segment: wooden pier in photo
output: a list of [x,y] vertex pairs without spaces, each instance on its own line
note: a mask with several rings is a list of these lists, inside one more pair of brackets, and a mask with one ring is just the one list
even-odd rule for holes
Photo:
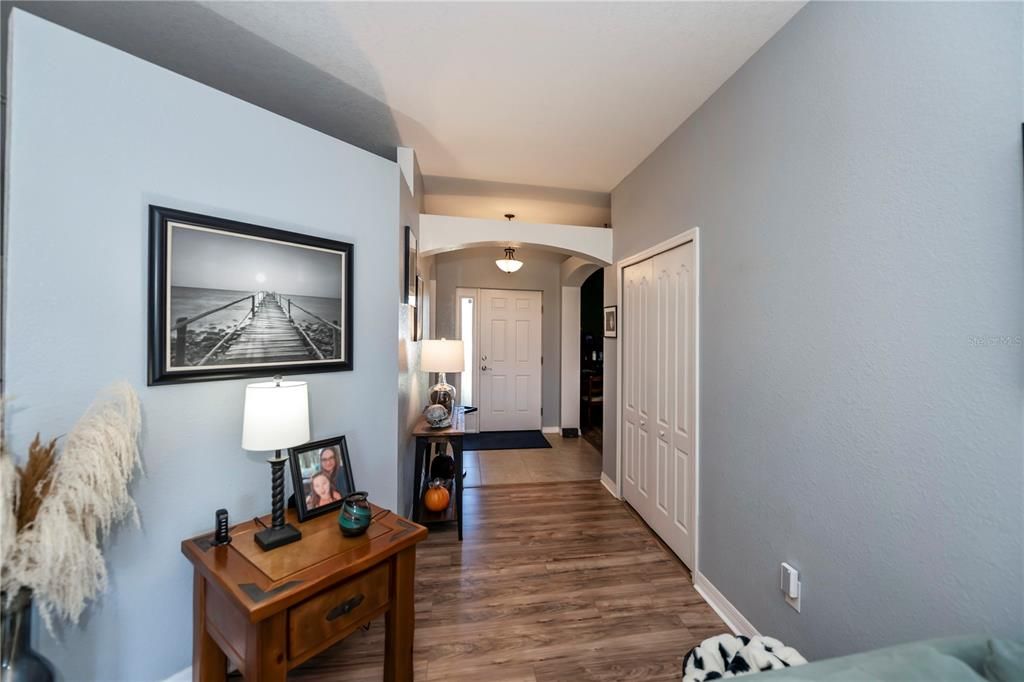
[[[273,292],[254,292],[229,303],[188,318],[178,318],[174,324],[177,334],[175,341],[175,358],[186,358],[186,364],[191,366],[320,360],[339,357],[341,327],[312,313],[290,299]],[[245,316],[232,328],[198,361],[188,362],[186,357],[187,345],[187,329],[189,325],[214,313],[247,302],[249,309]],[[321,349],[294,319],[296,309],[332,330],[331,348]]]

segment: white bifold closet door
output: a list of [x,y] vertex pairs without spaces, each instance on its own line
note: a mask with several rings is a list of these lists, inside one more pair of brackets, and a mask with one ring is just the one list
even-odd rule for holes
[[690,242],[623,269],[622,319],[621,323],[623,376],[623,496],[685,564],[692,568],[694,555],[695,481],[695,290],[694,245]]

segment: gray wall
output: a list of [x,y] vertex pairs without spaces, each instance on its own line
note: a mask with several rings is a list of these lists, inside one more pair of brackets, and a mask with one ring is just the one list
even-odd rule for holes
[[561,302],[560,265],[566,256],[539,250],[517,249],[516,257],[525,263],[517,273],[505,274],[496,267],[495,260],[503,256],[499,248],[479,248],[437,255],[435,260],[436,292],[436,332],[438,337],[457,338],[456,327],[455,292],[457,287],[523,290],[539,290],[543,292],[542,344],[544,357],[542,391],[543,425],[547,427],[560,426],[560,348]]
[[7,377],[12,403],[6,422],[14,451],[22,454],[36,430],[49,437],[65,433],[102,387],[123,378],[140,392],[144,422],[142,456],[146,472],[132,484],[143,526],[116,529],[105,545],[111,585],[79,627],[67,627],[59,644],[37,629],[41,648],[68,680],[159,680],[190,665],[192,572],[179,548],[181,540],[212,528],[214,509],[226,507],[235,523],[269,511],[269,472],[264,453],[246,453],[239,446],[245,380],[146,388],[147,205],[153,203],[354,242],[354,372],[309,375],[313,438],[347,433],[356,481],[381,505],[395,509],[397,485],[394,440],[381,441],[398,423],[396,387],[397,354],[378,351],[394,342],[398,320],[398,168],[395,164],[16,10],[13,16],[11,73]]
[[[700,570],[757,627],[815,658],[931,636],[971,632],[1023,636],[1022,323],[1024,281],[1022,227],[1022,4],[810,3],[612,192],[616,260],[698,225],[702,248]],[[780,560],[795,563],[804,578],[802,614],[785,605],[778,587]]]

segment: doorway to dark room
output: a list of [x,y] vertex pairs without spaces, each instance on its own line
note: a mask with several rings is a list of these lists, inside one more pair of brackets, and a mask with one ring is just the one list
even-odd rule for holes
[[604,295],[604,269],[597,269],[581,286],[580,320],[581,324],[581,367],[580,414],[581,436],[595,447],[598,451],[602,450],[603,404],[603,317]]

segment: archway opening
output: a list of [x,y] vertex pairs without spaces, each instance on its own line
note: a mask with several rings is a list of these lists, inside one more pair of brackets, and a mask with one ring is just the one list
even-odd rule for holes
[[581,284],[580,301],[580,434],[600,452],[602,449],[604,392],[603,387],[603,344],[604,269],[597,269]]

